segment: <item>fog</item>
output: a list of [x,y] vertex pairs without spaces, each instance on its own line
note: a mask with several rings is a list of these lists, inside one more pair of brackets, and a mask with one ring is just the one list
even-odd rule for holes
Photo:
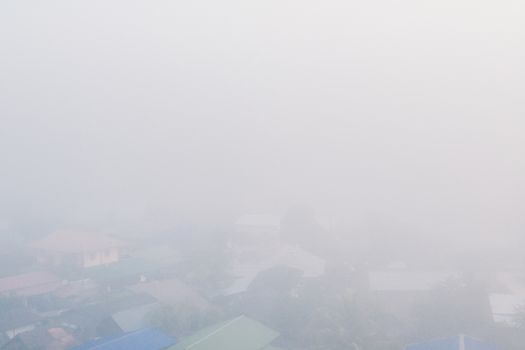
[[525,45],[524,4],[520,1],[291,1],[131,1],[7,1],[2,2],[0,14],[0,99],[1,209],[7,226],[21,230],[64,227],[169,230],[178,225],[225,226],[244,213],[283,213],[291,205],[307,205],[351,232],[371,220],[395,221],[413,234],[453,237],[464,245],[473,240],[483,246],[515,241],[523,231],[525,158],[523,89]]
[[4,0],[0,2],[0,350],[248,350],[521,350],[525,341],[525,161],[525,2],[516,0],[281,1],[56,0]]

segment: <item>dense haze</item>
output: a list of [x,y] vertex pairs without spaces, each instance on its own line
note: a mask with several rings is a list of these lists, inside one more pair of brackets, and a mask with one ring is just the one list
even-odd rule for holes
[[292,204],[308,205],[352,233],[372,221],[395,222],[393,230],[435,237],[445,235],[466,246],[513,245],[525,229],[524,85],[525,71],[525,6],[522,1],[289,1],[32,1],[4,0],[0,12],[0,220],[7,226],[23,229],[45,227],[163,230],[179,225],[221,226],[246,213],[282,213]]

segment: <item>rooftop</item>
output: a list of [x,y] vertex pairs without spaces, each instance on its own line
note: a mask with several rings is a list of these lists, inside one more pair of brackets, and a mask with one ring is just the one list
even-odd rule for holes
[[56,275],[46,271],[35,271],[2,278],[0,278],[0,294],[11,293],[23,296],[27,296],[45,294],[51,292],[61,286],[62,282]]
[[149,329],[143,329],[115,336],[103,338],[74,348],[72,350],[124,350],[137,349],[158,350],[162,350],[167,348],[175,343],[175,339],[155,329],[147,328]]
[[127,332],[132,332],[148,326],[148,317],[156,308],[160,307],[160,304],[156,303],[147,304],[141,305],[128,309],[116,312],[112,316],[113,319],[122,331]]
[[502,294],[492,293],[489,297],[492,314],[494,322],[506,326],[515,326],[515,315],[517,311],[518,307],[525,306],[525,294]]
[[272,255],[258,261],[242,262],[237,261],[234,265],[232,273],[235,278],[231,285],[220,293],[226,296],[245,292],[258,275],[260,273],[276,267],[283,266],[295,269],[301,272],[302,276],[308,278],[320,277],[324,274],[326,264],[325,260],[297,246],[286,245],[282,245]]
[[181,341],[168,350],[215,350],[219,349],[238,350],[256,350],[265,349],[271,342],[277,338],[279,334],[275,331],[254,320],[244,316],[240,316],[235,318],[215,325],[202,330],[191,336]]

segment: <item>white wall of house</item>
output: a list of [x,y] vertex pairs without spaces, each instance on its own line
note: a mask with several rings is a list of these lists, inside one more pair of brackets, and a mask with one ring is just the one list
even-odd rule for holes
[[26,326],[20,327],[9,330],[5,332],[5,333],[9,339],[11,339],[15,337],[16,335],[35,329],[35,325],[28,325]]

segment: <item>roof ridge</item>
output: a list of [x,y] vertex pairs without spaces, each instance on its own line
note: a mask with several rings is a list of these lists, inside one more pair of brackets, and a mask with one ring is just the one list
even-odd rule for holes
[[204,337],[191,344],[186,347],[185,348],[185,349],[189,349],[194,346],[204,341],[210,337],[214,335],[221,330],[235,322],[241,318],[245,317],[243,316],[245,315],[241,315],[227,322],[223,325],[218,328]]

